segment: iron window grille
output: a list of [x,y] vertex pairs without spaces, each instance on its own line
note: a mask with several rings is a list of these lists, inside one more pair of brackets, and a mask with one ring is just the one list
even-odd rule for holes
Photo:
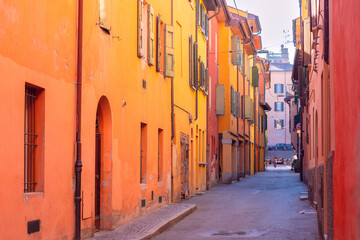
[[24,192],[35,192],[35,188],[37,183],[36,180],[36,164],[35,166],[36,160],[36,147],[37,149],[36,139],[38,135],[36,133],[36,123],[35,118],[36,114],[35,110],[36,108],[37,92],[37,88],[27,85],[25,87],[25,100],[24,123]]

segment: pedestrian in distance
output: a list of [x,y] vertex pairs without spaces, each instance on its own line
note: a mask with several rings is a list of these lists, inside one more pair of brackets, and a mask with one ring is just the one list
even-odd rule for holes
[[274,168],[276,168],[277,162],[277,157],[275,157],[274,160]]

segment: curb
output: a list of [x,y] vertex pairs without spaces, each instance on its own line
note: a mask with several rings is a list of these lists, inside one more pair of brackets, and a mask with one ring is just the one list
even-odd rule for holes
[[187,209],[174,216],[169,220],[165,223],[160,226],[155,227],[150,230],[149,229],[149,234],[146,236],[138,238],[138,240],[147,240],[152,238],[167,230],[169,228],[184,218],[189,215],[197,209],[197,205],[193,205],[193,206]]

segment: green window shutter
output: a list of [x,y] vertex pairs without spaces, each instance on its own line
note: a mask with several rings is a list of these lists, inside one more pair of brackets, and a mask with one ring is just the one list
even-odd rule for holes
[[164,73],[165,77],[174,77],[175,67],[175,58],[174,53],[175,55],[174,44],[174,27],[171,25],[166,24],[165,27],[165,52],[164,57],[165,57],[164,61],[165,65],[164,69],[165,69]]
[[259,77],[258,70],[257,66],[252,66],[252,86],[254,87],[258,87],[259,81]]
[[138,15],[137,22],[137,54],[140,58],[144,56],[143,51],[143,11],[143,0],[138,0],[137,17]]
[[154,10],[152,6],[150,5],[148,5],[148,64],[152,66],[153,64],[154,66]]

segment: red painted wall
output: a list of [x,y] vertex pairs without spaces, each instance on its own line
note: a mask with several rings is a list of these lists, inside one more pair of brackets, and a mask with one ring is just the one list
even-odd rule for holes
[[360,80],[358,68],[360,64],[360,49],[359,45],[360,39],[360,15],[358,14],[360,7],[360,1],[336,0],[338,1],[332,1],[331,12],[332,47],[333,51],[331,60],[333,67],[332,79],[334,88],[335,132],[335,150],[333,167],[334,209],[334,229],[335,239],[358,239],[360,235],[360,146]]
[[217,52],[219,48],[218,44],[219,42],[218,21],[216,16],[209,21],[210,25],[211,31],[209,31],[208,52],[209,84],[208,106],[208,118],[207,116],[208,128],[207,141],[209,149],[209,178],[211,185],[215,184],[217,181],[219,173],[219,150],[218,119],[216,115],[215,109],[216,101],[215,87],[217,83],[218,70],[217,68],[218,60],[218,56]]

